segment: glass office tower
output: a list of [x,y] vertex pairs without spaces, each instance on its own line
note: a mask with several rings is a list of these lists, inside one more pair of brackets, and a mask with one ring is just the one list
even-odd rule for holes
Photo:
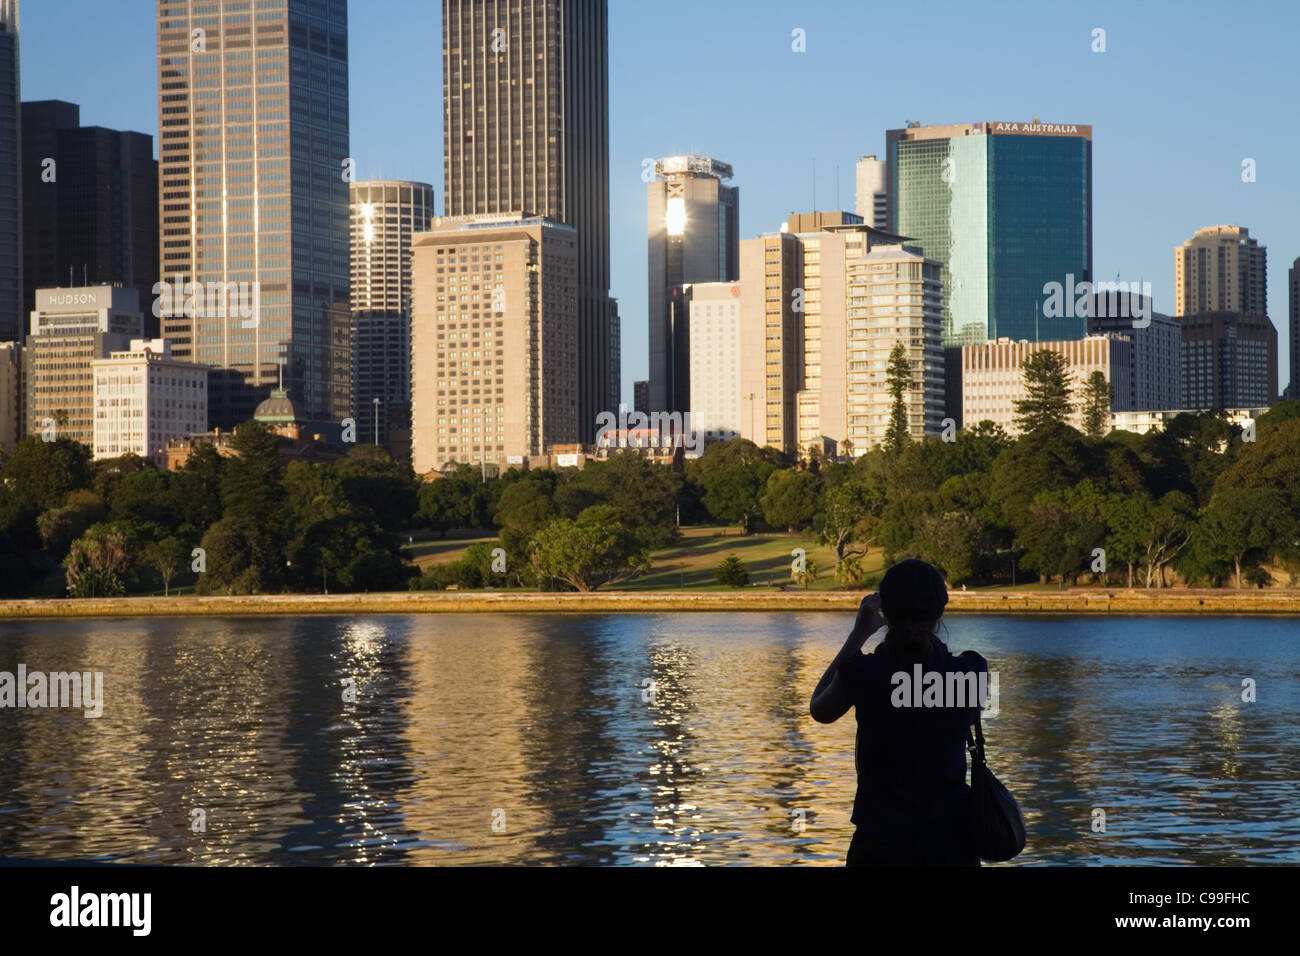
[[1091,126],[1034,123],[983,123],[935,127],[914,126],[887,132],[890,230],[919,244],[927,257],[943,262],[943,331],[945,347],[953,348],[1003,337],[1041,341],[1080,339],[1087,334],[1087,315],[1070,307],[1058,316],[1044,309],[1046,283],[1057,282],[1065,289],[1092,278],[1091,177]]
[[[285,388],[309,420],[338,422],[350,415],[349,254],[349,143],[347,1],[335,0],[158,0],[160,151],[160,268],[173,293],[162,325],[176,358],[211,365],[209,415],[214,426],[230,427],[252,418],[257,405],[276,386],[282,362]],[[175,289],[196,281],[205,296],[204,307],[196,310],[190,289]],[[239,307],[224,307],[236,297]]]

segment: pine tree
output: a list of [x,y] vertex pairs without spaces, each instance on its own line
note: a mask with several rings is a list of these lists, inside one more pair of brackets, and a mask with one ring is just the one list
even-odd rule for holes
[[897,342],[891,351],[886,371],[886,381],[892,400],[890,420],[884,448],[888,453],[897,454],[911,440],[904,397],[904,393],[915,387],[913,371],[907,355],[907,351],[902,342]]
[[1015,401],[1017,425],[1023,434],[1029,434],[1049,426],[1065,424],[1074,410],[1071,400],[1071,372],[1063,355],[1055,350],[1041,349],[1030,354],[1021,365],[1028,398]]
[[1089,377],[1085,385],[1083,412],[1083,426],[1085,434],[1092,438],[1101,438],[1106,434],[1112,402],[1111,386],[1102,371],[1096,369]]

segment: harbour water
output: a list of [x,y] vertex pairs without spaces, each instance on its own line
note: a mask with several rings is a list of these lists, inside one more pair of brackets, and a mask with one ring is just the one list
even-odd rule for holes
[[[582,614],[473,614],[288,618],[0,621],[0,672],[102,672],[102,716],[87,718],[79,708],[0,708],[0,858],[182,864],[341,864],[840,865],[847,849],[854,787],[852,712],[831,726],[808,716],[809,695],[852,624],[851,614],[765,613]],[[943,635],[953,650],[978,649],[999,674],[997,717],[985,719],[990,765],[1021,801],[1030,842],[1016,864],[1300,864],[1300,621],[1280,617],[949,617]]]

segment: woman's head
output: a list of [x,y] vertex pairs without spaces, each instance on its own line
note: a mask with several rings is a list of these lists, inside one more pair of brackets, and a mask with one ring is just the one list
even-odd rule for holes
[[936,631],[948,599],[946,584],[941,573],[932,565],[916,559],[907,559],[892,566],[886,573],[879,587],[881,610],[889,625],[886,644],[896,654],[910,660],[919,660],[928,657],[936,639]]

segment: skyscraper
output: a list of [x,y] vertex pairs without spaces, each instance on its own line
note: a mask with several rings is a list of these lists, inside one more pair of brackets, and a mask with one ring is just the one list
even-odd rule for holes
[[21,171],[21,105],[18,0],[0,0],[0,341],[19,340],[25,326],[26,313],[22,301],[23,272]]
[[351,226],[352,390],[358,442],[386,444],[390,428],[402,431],[410,428],[411,376],[410,330],[411,314],[411,246],[413,234],[428,231],[434,214],[433,188],[429,184],[404,181],[364,181],[351,184]]
[[943,338],[948,348],[1004,337],[1034,341],[1077,339],[1086,335],[1086,315],[1047,315],[1042,308],[1045,284],[1092,281],[1091,161],[1091,126],[1041,123],[1036,119],[1030,123],[983,122],[948,126],[914,126],[887,131],[888,196],[890,229],[921,246],[926,257],[943,263]]
[[[255,22],[247,0],[158,0],[161,252],[163,331],[177,358],[212,366],[209,413],[213,425],[226,428],[250,419],[258,403],[276,386],[282,362],[285,387],[307,419],[338,422],[350,414],[349,247],[348,181],[354,178],[349,149],[347,0],[297,0],[258,5]],[[226,299],[238,292],[239,309],[228,308]]]
[[1267,315],[1266,248],[1250,237],[1247,229],[1233,225],[1218,225],[1197,230],[1194,236],[1176,248],[1176,315],[1180,316],[1203,312],[1223,311]]
[[446,215],[459,216],[524,212],[572,225],[576,231],[578,318],[577,418],[582,442],[595,443],[596,417],[616,391],[610,357],[611,335],[609,197],[607,0],[442,0]]
[[683,289],[686,284],[735,281],[739,278],[738,189],[722,184],[733,175],[731,165],[702,156],[675,156],[658,160],[653,168],[656,178],[647,185],[649,288],[649,399],[653,411],[686,412],[692,409],[690,393],[692,358],[689,314],[683,300]]
[[33,308],[36,289],[73,285],[120,285],[136,288],[145,312],[145,336],[152,337],[158,333],[158,321],[150,312],[154,286],[159,280],[158,181],[152,136],[97,127],[81,127],[79,106],[57,100],[22,103],[23,143],[24,263],[24,309]]

